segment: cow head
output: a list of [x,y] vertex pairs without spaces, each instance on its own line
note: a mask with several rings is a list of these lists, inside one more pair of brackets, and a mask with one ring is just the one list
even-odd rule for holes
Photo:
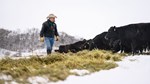
[[81,48],[82,50],[87,49],[89,49],[90,45],[90,42],[88,41],[84,43]]
[[118,37],[117,29],[114,25],[113,27],[109,27],[111,28],[109,29],[107,35],[106,33],[105,39],[109,39],[107,40],[113,39],[117,39]]
[[94,39],[91,39],[87,41],[82,45],[82,49],[86,49],[91,50],[94,48],[95,48],[95,46],[93,40]]
[[60,45],[59,48],[59,52],[62,53],[67,53],[69,50],[69,45]]

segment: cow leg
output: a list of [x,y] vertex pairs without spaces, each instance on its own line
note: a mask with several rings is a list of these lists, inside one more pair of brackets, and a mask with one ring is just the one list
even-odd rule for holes
[[120,44],[120,49],[122,54],[124,50],[124,49],[122,44]]
[[134,56],[136,52],[135,48],[135,44],[133,43],[131,43],[132,55]]
[[143,49],[140,49],[140,54],[143,54]]

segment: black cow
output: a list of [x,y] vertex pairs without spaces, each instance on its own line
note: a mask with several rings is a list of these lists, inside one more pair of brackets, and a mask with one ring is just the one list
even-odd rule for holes
[[107,35],[105,37],[106,39],[111,40],[111,39],[120,40],[121,46],[120,46],[124,51],[128,52],[132,52],[134,56],[134,53],[138,53],[140,51],[142,54],[143,48],[146,46],[144,45],[150,42],[149,36],[150,34],[150,23],[140,23],[138,24],[131,24],[124,26],[119,27],[115,27],[115,26],[110,28],[108,31]]
[[86,41],[81,47],[82,50],[88,49],[86,50],[91,50],[95,48],[97,48],[93,40],[94,39],[90,39]]
[[92,39],[88,40],[82,47],[82,49],[86,49],[90,50],[97,49],[110,50],[109,41],[105,39],[105,37],[107,33],[108,32],[104,32],[98,35]]
[[57,52],[64,53],[68,53],[69,51],[75,53],[82,50],[81,46],[82,48],[82,45],[86,42],[85,38],[84,40],[76,42],[72,44],[65,45],[61,45],[59,46],[59,50],[54,50]]
[[86,42],[85,38],[84,40],[80,41],[77,42],[69,45],[69,49],[70,51],[75,53],[82,50],[81,46],[82,48],[82,45]]
[[69,51],[69,45],[60,45],[59,48],[59,50],[55,50],[55,52],[64,53],[68,53]]
[[104,32],[98,35],[94,38],[93,39],[94,42],[98,50],[99,49],[110,50],[109,41],[110,40],[105,39],[105,37],[107,33],[108,32]]
[[121,42],[120,40],[110,40],[109,45],[113,53],[115,53],[121,50],[121,52],[123,52]]

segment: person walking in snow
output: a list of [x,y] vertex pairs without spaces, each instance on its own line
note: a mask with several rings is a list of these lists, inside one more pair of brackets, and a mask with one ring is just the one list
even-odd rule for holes
[[55,38],[56,36],[56,41],[60,40],[59,39],[59,35],[57,30],[57,26],[55,22],[55,18],[58,18],[53,14],[49,14],[49,16],[47,16],[47,21],[46,21],[42,24],[42,28],[40,32],[40,40],[41,42],[45,42],[47,49],[47,53],[48,55],[51,54],[52,51]]

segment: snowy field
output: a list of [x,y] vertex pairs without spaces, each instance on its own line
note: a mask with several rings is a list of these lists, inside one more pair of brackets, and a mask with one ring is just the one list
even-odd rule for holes
[[109,70],[105,70],[94,73],[90,75],[82,76],[70,76],[64,81],[60,81],[56,83],[48,83],[51,84],[150,84],[150,56],[146,55],[141,55],[137,56],[132,56],[126,57],[123,61],[116,63],[120,66],[114,69]]
[[[1,49],[0,47],[0,58],[7,57],[30,57],[32,55],[36,55],[40,56],[43,55],[41,56],[45,55],[43,56],[47,55],[46,50],[46,48],[38,49],[37,49],[32,52],[21,52],[21,53],[14,51],[7,50],[5,49]],[[53,51],[52,52],[54,52],[54,50],[58,49],[58,47],[53,47]]]
[[[117,68],[116,68],[109,70],[103,70],[98,72],[83,76],[82,75],[90,73],[86,70],[72,70],[69,72],[75,72],[79,74],[81,76],[76,76],[72,75],[68,77],[65,81],[52,82],[49,81],[48,78],[38,77],[31,77],[27,80],[32,84],[65,84],[150,84],[150,55],[138,55],[134,56],[129,56],[123,59],[122,61],[116,63],[119,65]],[[4,75],[5,76],[0,76],[0,79],[10,79],[10,77],[8,77]],[[33,51],[35,52],[39,52],[40,50],[42,55],[45,50],[43,49],[39,50]],[[17,84],[16,82],[12,82],[12,84]],[[11,52],[11,54],[14,54],[16,52]],[[24,54],[25,56],[28,54]]]

